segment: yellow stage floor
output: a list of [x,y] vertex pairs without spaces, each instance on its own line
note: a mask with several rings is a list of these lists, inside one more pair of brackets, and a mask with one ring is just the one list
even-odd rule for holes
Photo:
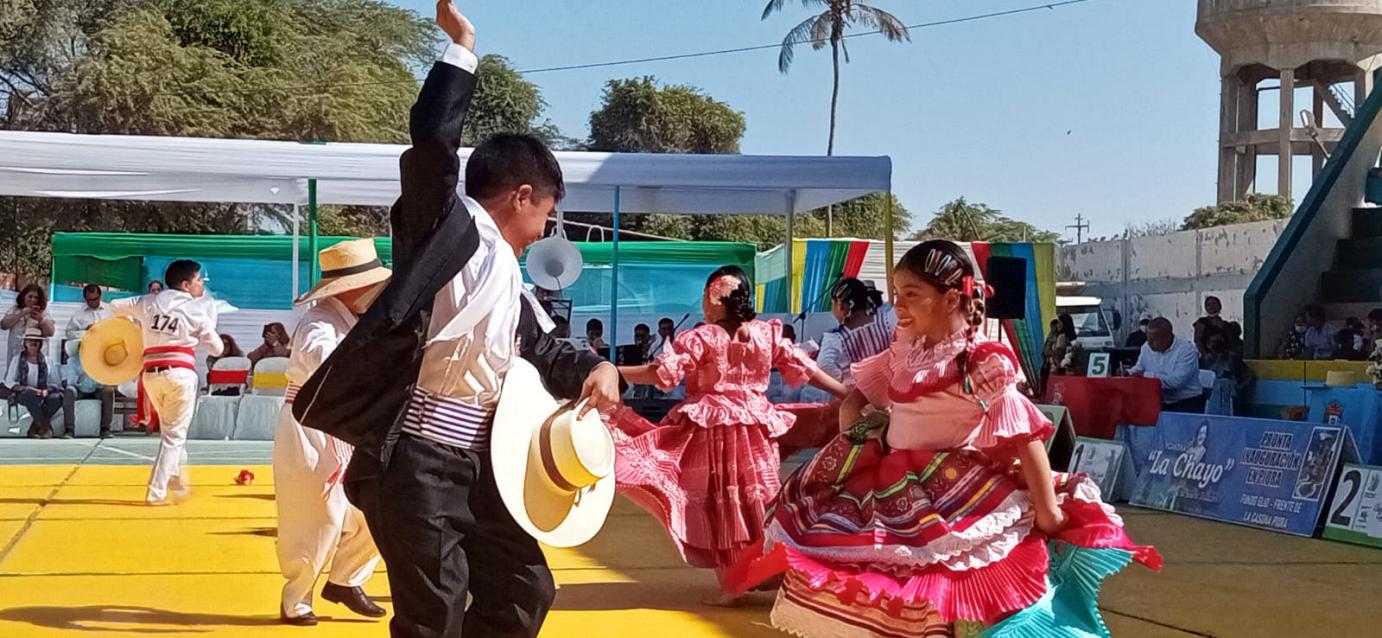
[[[0,622],[0,637],[179,635],[269,637],[314,635],[339,637],[388,635],[386,623],[356,618],[335,605],[317,603],[324,623],[315,629],[284,627],[276,623],[279,578],[274,555],[275,518],[270,467],[253,466],[259,480],[247,488],[232,484],[238,466],[195,466],[193,499],[180,507],[150,508],[141,504],[148,467],[73,464],[0,466]],[[1128,511],[1129,525],[1140,540],[1158,544],[1169,562],[1160,576],[1135,568],[1112,580],[1104,598],[1106,616],[1116,636],[1378,636],[1377,619],[1382,617],[1382,551],[1290,537],[1156,513]],[[736,609],[705,608],[698,602],[714,588],[712,574],[684,567],[653,519],[621,501],[601,536],[578,550],[550,550],[548,556],[561,588],[543,636],[655,636],[662,637],[783,636],[766,625],[771,595],[763,595]],[[366,588],[388,605],[387,580],[381,572]]]

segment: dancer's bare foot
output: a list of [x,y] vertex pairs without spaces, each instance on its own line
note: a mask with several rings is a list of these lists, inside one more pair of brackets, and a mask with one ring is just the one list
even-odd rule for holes
[[723,607],[727,608],[740,606],[743,597],[723,592],[717,592],[717,593],[702,600],[703,605],[715,607]]

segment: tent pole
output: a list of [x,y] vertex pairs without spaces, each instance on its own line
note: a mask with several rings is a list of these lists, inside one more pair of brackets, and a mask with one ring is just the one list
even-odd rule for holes
[[300,230],[300,209],[299,205],[294,203],[293,210],[292,247],[291,252],[292,272],[291,276],[292,284],[292,299],[295,300],[299,297],[300,283],[300,248],[299,244]]
[[885,230],[885,235],[884,239],[885,245],[886,275],[887,296],[890,303],[894,303],[893,272],[894,262],[894,232],[893,199],[890,189],[885,195],[886,199]]
[[308,179],[309,211],[309,241],[308,248],[311,265],[309,283],[313,287],[318,283],[320,275],[316,257],[318,253],[318,212],[317,179]]
[[794,222],[797,193],[795,189],[788,191],[786,207],[787,221],[786,225],[785,262],[785,273],[784,286],[786,301],[785,311],[789,313],[795,312],[793,294],[793,278],[794,243],[793,239],[794,233]]
[[611,299],[610,324],[606,341],[610,346],[609,361],[617,363],[617,345],[619,281],[619,247],[620,227],[621,187],[615,186],[614,199],[612,229]]

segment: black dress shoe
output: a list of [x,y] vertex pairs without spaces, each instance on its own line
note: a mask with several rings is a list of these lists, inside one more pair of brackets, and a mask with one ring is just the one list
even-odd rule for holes
[[378,618],[386,616],[388,611],[377,605],[360,587],[348,587],[327,583],[322,591],[322,598],[328,601],[344,605],[355,613],[365,617]]
[[289,617],[280,610],[280,622],[287,625],[296,626],[317,626],[318,620],[314,613],[309,612],[304,615],[296,617]]

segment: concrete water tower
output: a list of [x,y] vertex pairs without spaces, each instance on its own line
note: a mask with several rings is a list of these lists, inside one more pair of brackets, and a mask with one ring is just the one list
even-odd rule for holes
[[[1291,197],[1292,157],[1311,155],[1316,173],[1343,134],[1341,128],[1324,128],[1326,107],[1347,126],[1355,106],[1361,104],[1373,86],[1373,73],[1382,63],[1382,0],[1199,0],[1196,33],[1221,55],[1222,82],[1218,198],[1220,202],[1239,200],[1256,190],[1257,159],[1261,154],[1278,156],[1278,193]],[[1277,88],[1274,81],[1279,81],[1278,103],[1269,120],[1277,126],[1259,129],[1259,98]],[[1314,96],[1307,123],[1296,113],[1295,88],[1310,87]]]

